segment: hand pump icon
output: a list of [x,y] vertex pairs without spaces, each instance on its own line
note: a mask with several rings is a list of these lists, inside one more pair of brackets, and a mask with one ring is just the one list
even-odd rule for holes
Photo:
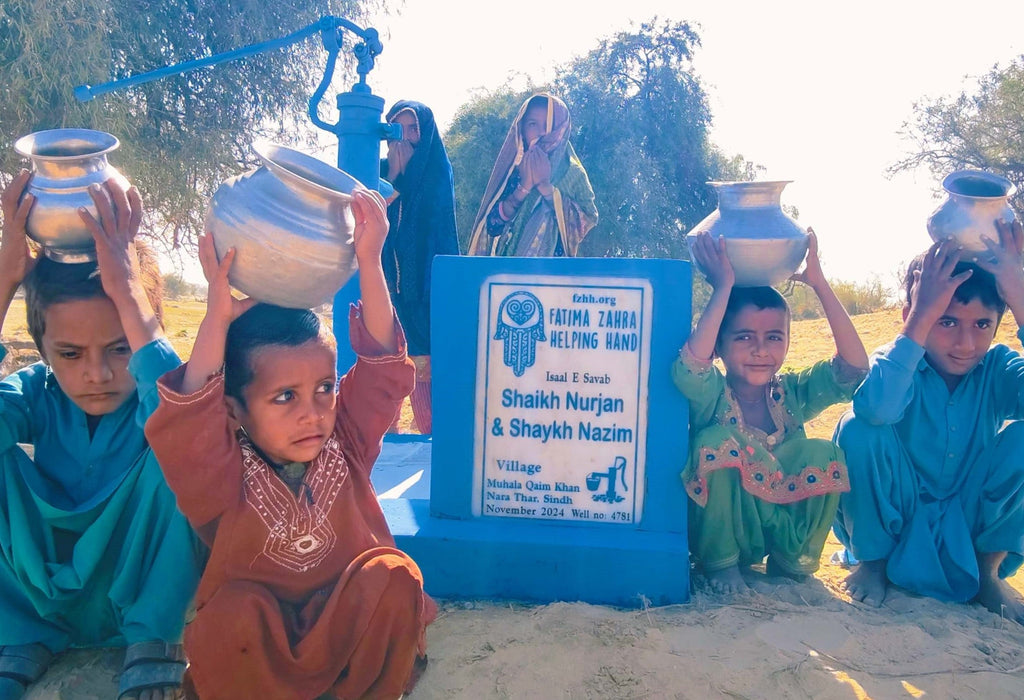
[[607,490],[603,493],[594,493],[591,498],[596,502],[617,503],[623,501],[624,497],[617,494],[616,489],[617,484],[620,480],[623,491],[628,491],[625,474],[626,468],[626,457],[617,456],[612,466],[605,472],[591,472],[586,478],[586,484],[589,491],[597,491],[600,487],[602,479],[607,479]]

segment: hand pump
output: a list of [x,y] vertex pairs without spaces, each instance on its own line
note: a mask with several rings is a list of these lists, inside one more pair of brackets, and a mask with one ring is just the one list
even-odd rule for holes
[[[385,99],[372,93],[365,76],[374,66],[375,58],[384,50],[375,28],[364,29],[343,18],[326,16],[316,22],[285,36],[199,59],[171,65],[140,74],[94,86],[82,85],[74,89],[75,98],[84,102],[113,91],[138,85],[166,77],[286,47],[319,33],[328,54],[324,75],[309,101],[308,114],[314,125],[335,135],[338,140],[338,167],[353,176],[368,188],[377,189],[387,196],[393,191],[391,185],[379,178],[380,142],[386,139],[398,139],[402,137],[400,125],[381,122]],[[352,48],[357,60],[358,81],[351,90],[337,95],[338,123],[331,124],[319,118],[318,107],[332,79],[344,30],[350,31],[362,39]],[[358,275],[336,296],[334,306],[334,330],[338,340],[338,367],[344,371],[356,360],[348,342],[348,303],[359,296]]]

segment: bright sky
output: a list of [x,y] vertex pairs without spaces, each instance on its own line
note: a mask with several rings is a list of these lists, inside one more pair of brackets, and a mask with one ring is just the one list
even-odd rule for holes
[[977,4],[939,0],[864,0],[860,2],[705,0],[699,4],[670,0],[634,0],[592,3],[521,0],[501,5],[473,0],[407,0],[399,16],[382,17],[374,23],[386,46],[367,82],[389,104],[399,99],[416,99],[432,107],[443,132],[458,108],[478,90],[496,88],[510,76],[531,76],[538,84],[551,76],[553,68],[591,50],[600,38],[656,16],[695,24],[703,40],[694,64],[710,97],[714,120],[712,139],[728,154],[738,153],[766,167],[765,179],[791,179],[782,201],[799,207],[801,224],[816,228],[827,274],[833,278],[862,281],[877,273],[885,284],[895,287],[895,272],[929,243],[924,222],[942,199],[936,195],[937,184],[926,171],[887,178],[884,170],[911,148],[897,133],[912,116],[912,103],[923,98],[958,93],[995,64],[1004,65],[1024,52],[1024,1],[1000,0]]

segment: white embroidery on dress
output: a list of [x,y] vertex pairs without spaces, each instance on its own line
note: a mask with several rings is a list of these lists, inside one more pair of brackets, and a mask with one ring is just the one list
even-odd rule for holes
[[[304,572],[317,565],[331,552],[338,538],[327,517],[342,486],[348,477],[349,470],[336,436],[332,435],[310,467],[298,498],[290,491],[285,483],[273,473],[268,464],[257,454],[248,440],[241,440],[245,500],[257,513],[268,530],[268,536],[262,552],[275,563],[291,571]],[[309,490],[309,499],[303,492],[304,488]]]

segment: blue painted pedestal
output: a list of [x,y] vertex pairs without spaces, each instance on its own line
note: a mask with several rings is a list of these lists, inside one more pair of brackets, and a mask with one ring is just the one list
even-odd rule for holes
[[[386,517],[399,547],[416,559],[424,574],[427,591],[436,597],[520,599],[538,601],[571,600],[628,606],[681,603],[689,600],[689,566],[686,527],[687,498],[679,474],[686,460],[688,419],[685,401],[672,384],[669,369],[690,328],[691,274],[688,262],[665,260],[487,258],[438,257],[434,263],[432,293],[433,440],[417,446],[385,445],[385,459],[397,449],[417,451],[418,457],[404,457],[403,484],[375,481]],[[645,350],[646,387],[621,402],[613,390],[585,386],[547,371],[554,411],[536,389],[519,391],[517,380],[542,377],[543,368],[509,354],[526,335],[505,346],[505,366],[501,364],[502,338],[523,330],[531,331],[536,354],[586,366],[587,357],[605,357],[587,343],[640,342],[637,351],[622,353],[628,378],[631,363]],[[603,301],[621,291],[631,299],[643,299],[643,312],[618,323],[635,323],[630,332],[606,331]],[[553,288],[571,301],[564,310],[547,303],[539,316],[539,332],[519,308],[505,323],[523,328],[502,327],[510,305],[533,296],[536,302]],[[526,420],[542,414],[566,427],[567,433],[512,441]],[[493,469],[520,469],[499,457],[521,445],[539,455],[537,474],[497,472]],[[552,485],[576,491],[567,495],[548,493],[541,504],[529,504],[528,517],[519,517],[518,501],[541,498],[532,491]],[[578,406],[583,394],[600,396],[607,413],[582,413]],[[602,421],[611,430],[608,447],[591,443],[589,427]],[[577,454],[591,470],[585,481],[564,476]],[[424,450],[429,450],[429,472],[407,477],[416,458],[425,463]],[[629,405],[645,406],[639,422],[629,423]],[[488,441],[499,443],[498,459],[488,458]],[[540,417],[528,427],[541,435]],[[530,412],[536,399],[548,410]],[[540,517],[541,512],[558,513],[563,519]],[[569,330],[578,331],[581,339],[569,342]],[[490,388],[486,386],[491,374],[502,374]],[[489,288],[505,299],[489,301]],[[605,380],[623,370],[610,366]],[[639,480],[629,489],[627,471]],[[592,519],[621,517],[629,522]],[[422,496],[429,480],[429,500]],[[563,509],[557,499],[574,506]]]

